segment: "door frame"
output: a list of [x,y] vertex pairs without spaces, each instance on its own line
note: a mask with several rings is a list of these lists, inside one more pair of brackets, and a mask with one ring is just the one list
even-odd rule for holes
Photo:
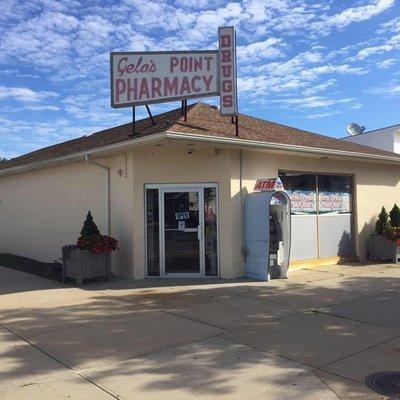
[[[192,184],[187,183],[183,184],[144,184],[145,206],[145,236],[145,276],[148,278],[218,278],[220,273],[220,252],[219,219],[219,192],[217,183],[194,183]],[[200,236],[199,245],[200,269],[200,273],[165,273],[165,255],[164,202],[164,193],[185,192],[191,192],[189,191],[197,192],[199,197],[199,216]],[[205,273],[205,246],[204,201],[204,188],[212,188],[216,189],[216,196],[217,228],[217,275],[208,277]],[[159,219],[159,252],[160,272],[159,276],[148,276],[147,255],[147,210],[146,189],[158,189]]]

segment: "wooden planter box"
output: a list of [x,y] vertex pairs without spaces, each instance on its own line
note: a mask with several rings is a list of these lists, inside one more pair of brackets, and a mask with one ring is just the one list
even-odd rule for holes
[[84,279],[89,279],[105,277],[108,281],[110,277],[110,270],[109,253],[101,253],[97,254],[89,250],[81,250],[77,248],[72,248],[66,245],[63,249],[63,282],[67,278],[75,279],[77,286],[81,286]]
[[370,248],[371,260],[376,261],[387,261],[395,263],[400,263],[400,255],[399,248],[397,244],[394,240],[389,239],[382,235],[373,234],[371,237]]

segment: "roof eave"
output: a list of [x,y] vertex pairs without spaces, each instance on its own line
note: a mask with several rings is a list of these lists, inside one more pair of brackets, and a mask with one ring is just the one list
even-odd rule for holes
[[166,135],[168,139],[193,140],[214,143],[250,147],[264,149],[287,151],[299,153],[327,155],[354,158],[364,159],[389,162],[400,163],[400,157],[354,152],[339,150],[319,148],[307,146],[294,145],[245,139],[232,137],[230,138],[184,133],[171,131],[167,131]]
[[225,145],[264,149],[276,150],[307,154],[326,155],[361,159],[387,162],[400,164],[400,157],[396,157],[329,149],[319,148],[304,146],[267,142],[231,137],[221,137],[186,133],[170,131],[163,132],[118,143],[93,149],[83,151],[65,156],[50,159],[8,168],[0,170],[0,176],[15,174],[48,167],[53,165],[83,160],[86,155],[97,156],[101,156],[114,151],[125,150],[159,141],[164,139],[197,141]]
[[152,135],[139,138],[135,138],[131,140],[117,143],[110,145],[88,150],[83,151],[64,156],[52,158],[50,159],[32,163],[25,164],[18,166],[2,169],[0,169],[0,176],[15,174],[43,168],[53,166],[53,165],[83,160],[86,155],[95,156],[106,156],[109,152],[121,150],[125,150],[159,141],[166,138],[166,131]]

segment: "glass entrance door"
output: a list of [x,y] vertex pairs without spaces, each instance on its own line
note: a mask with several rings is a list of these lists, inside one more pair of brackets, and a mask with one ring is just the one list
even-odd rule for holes
[[146,242],[147,277],[218,277],[218,188],[217,184],[149,184],[145,186]]
[[164,249],[164,271],[165,275],[175,274],[178,275],[198,275],[202,273],[202,256],[201,252],[203,239],[202,238],[203,217],[200,205],[202,198],[199,190],[187,190],[183,191],[171,190],[163,190],[163,204],[164,216],[163,221],[164,241],[163,245]]

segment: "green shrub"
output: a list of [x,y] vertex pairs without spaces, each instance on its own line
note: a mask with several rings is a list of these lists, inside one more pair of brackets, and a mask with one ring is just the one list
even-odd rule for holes
[[375,233],[379,235],[383,235],[386,232],[390,230],[391,226],[389,220],[389,216],[384,206],[382,208],[375,225]]
[[390,223],[392,227],[400,227],[400,209],[397,205],[395,203],[392,209],[389,214],[390,214]]
[[90,210],[89,210],[81,230],[81,237],[85,238],[90,237],[88,238],[101,235],[97,226],[93,220]]

